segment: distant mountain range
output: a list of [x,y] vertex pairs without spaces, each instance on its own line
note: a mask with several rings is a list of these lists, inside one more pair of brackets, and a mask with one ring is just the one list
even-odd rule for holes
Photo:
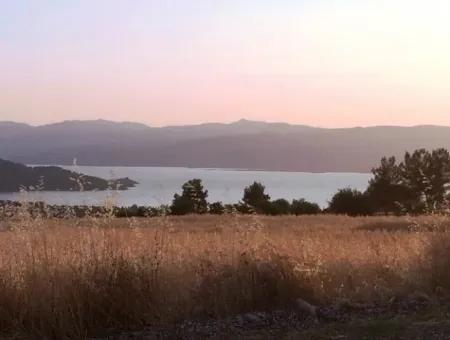
[[443,147],[450,149],[450,127],[438,126],[427,126],[405,127],[386,126],[359,128],[328,129],[282,123],[271,123],[242,120],[229,124],[215,123],[185,126],[172,126],[157,128],[135,123],[119,123],[101,120],[95,121],[66,121],[59,123],[34,127],[29,125],[10,122],[0,122],[0,158],[7,159],[28,164],[53,164],[70,165],[76,157],[78,165],[117,166],[171,166],[213,168],[230,168],[264,170],[277,170],[315,172],[368,172],[384,156],[402,156],[404,152],[420,148],[429,149]]
[[109,180],[80,174],[54,166],[40,166],[32,167],[0,159],[0,192],[17,192],[21,189],[32,190],[61,191],[80,191],[105,190],[110,189],[125,190],[136,185],[138,183],[128,178]]

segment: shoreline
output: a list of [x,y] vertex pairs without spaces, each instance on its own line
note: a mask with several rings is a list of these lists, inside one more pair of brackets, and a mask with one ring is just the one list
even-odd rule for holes
[[83,168],[87,167],[96,168],[157,168],[178,169],[197,170],[216,171],[257,172],[273,172],[307,174],[351,174],[360,175],[371,174],[370,170],[366,172],[362,171],[334,171],[330,170],[326,171],[303,171],[299,170],[277,169],[257,169],[237,168],[203,167],[174,166],[166,166],[162,165],[158,166],[152,165],[146,166],[138,165],[140,166],[130,165],[83,165],[79,164],[75,165],[71,164],[38,164],[28,163],[25,165],[32,167],[45,166],[43,167],[51,166],[55,166],[62,167],[66,169],[71,168]]

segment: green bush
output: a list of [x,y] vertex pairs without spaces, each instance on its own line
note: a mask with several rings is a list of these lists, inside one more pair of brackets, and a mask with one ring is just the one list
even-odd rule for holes
[[332,213],[339,214],[344,214],[352,216],[369,215],[373,213],[368,196],[360,191],[354,190],[348,188],[346,189],[342,189],[337,192],[330,201],[328,211]]
[[318,214],[322,211],[318,204],[309,202],[304,199],[300,199],[298,200],[293,200],[291,206],[291,213],[297,215],[311,215]]
[[225,208],[221,201],[217,201],[219,202],[214,202],[210,204],[209,205],[209,213],[212,214],[220,215],[225,213]]

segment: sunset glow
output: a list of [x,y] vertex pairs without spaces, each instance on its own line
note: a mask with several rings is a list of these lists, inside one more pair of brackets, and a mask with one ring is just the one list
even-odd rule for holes
[[102,119],[138,121],[157,126],[215,121],[229,122],[243,118],[256,120],[279,121],[327,127],[381,125],[450,124],[450,4],[447,0],[413,1],[401,0],[237,1],[189,1],[183,0],[155,1],[39,1],[0,3],[0,120],[12,120],[39,124],[69,119]]

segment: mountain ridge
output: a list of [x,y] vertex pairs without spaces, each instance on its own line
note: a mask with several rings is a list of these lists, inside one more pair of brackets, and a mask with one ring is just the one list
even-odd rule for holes
[[293,127],[303,127],[315,129],[331,130],[354,129],[388,128],[405,128],[428,127],[439,127],[450,128],[450,125],[429,124],[407,125],[381,125],[359,126],[358,125],[345,127],[325,127],[302,124],[291,123],[278,121],[272,122],[253,120],[243,118],[236,121],[228,122],[211,122],[175,125],[171,124],[160,126],[154,126],[139,122],[129,121],[116,121],[104,119],[96,119],[80,120],[76,119],[70,120],[66,120],[50,123],[33,125],[28,123],[11,121],[11,120],[0,121],[0,127],[4,124],[19,125],[34,128],[45,127],[68,124],[79,123],[85,124],[94,123],[104,123],[114,125],[134,125],[154,129],[179,128],[199,127],[210,126],[230,126],[244,124],[252,124],[277,125],[281,125]]
[[316,172],[368,172],[384,156],[402,156],[404,152],[422,148],[430,149],[442,147],[450,149],[450,127],[437,125],[356,127],[350,128],[320,128],[303,125],[242,120],[231,123],[209,123],[194,125],[151,127],[141,123],[125,122],[120,123],[104,120],[93,121],[69,121],[33,127],[0,122],[0,157],[27,164],[52,164],[69,165],[75,157],[80,165],[115,166],[170,166],[208,168],[225,168],[259,170],[274,170]]

